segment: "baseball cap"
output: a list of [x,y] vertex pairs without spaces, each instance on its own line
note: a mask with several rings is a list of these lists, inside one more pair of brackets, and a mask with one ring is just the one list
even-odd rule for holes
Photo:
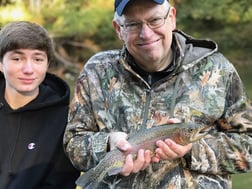
[[[114,8],[118,15],[121,16],[124,10],[124,9],[129,2],[131,0],[115,0],[114,4]],[[166,0],[152,0],[153,2],[159,4],[164,4],[162,3]]]

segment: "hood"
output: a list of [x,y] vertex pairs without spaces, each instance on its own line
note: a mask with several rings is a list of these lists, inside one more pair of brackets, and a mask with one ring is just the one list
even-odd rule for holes
[[[49,73],[47,73],[45,79],[39,87],[40,92],[38,96],[32,101],[23,107],[20,108],[15,110],[16,112],[30,110],[35,110],[40,109],[47,108],[51,106],[64,106],[69,104],[70,92],[70,90],[68,84],[63,80],[57,76],[53,74]],[[4,96],[5,83],[5,79],[2,73],[0,71],[0,106],[4,106],[5,105],[9,107],[6,102],[3,96]]]
[[181,67],[184,71],[185,70],[200,62],[201,60],[214,53],[218,51],[218,47],[216,43],[214,41],[206,39],[197,39],[190,36],[179,30],[175,30],[173,33],[174,39],[177,45],[176,46],[176,53],[179,53],[179,60],[176,60],[176,62],[180,62]]

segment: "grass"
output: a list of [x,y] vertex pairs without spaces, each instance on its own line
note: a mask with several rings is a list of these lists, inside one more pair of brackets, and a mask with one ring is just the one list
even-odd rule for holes
[[246,173],[242,174],[237,174],[232,176],[233,188],[231,189],[247,189],[252,188],[252,173]]

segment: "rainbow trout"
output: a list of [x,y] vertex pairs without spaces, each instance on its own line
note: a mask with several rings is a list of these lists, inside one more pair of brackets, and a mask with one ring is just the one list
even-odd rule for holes
[[[149,129],[146,129],[142,131],[129,136],[128,141],[132,146],[132,149],[130,153],[134,157],[136,157],[138,150],[141,149],[150,150],[153,154],[156,148],[155,144],[157,140],[164,140],[168,138],[172,139],[177,143],[181,145],[185,145],[196,141],[200,139],[205,136],[208,132],[210,126],[204,126],[194,123],[178,123],[174,124],[155,126]],[[103,179],[106,175],[110,176],[120,173],[124,165],[125,158],[128,154],[116,148],[105,155],[105,157],[101,160],[97,166],[89,170],[83,174],[77,179],[76,184],[86,189],[95,189],[98,185]]]

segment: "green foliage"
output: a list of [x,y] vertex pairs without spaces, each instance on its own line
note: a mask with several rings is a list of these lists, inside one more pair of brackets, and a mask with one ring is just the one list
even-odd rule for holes
[[119,42],[116,32],[114,30],[112,24],[113,14],[110,10],[109,15],[111,16],[108,16],[108,15],[102,18],[100,23],[101,24],[97,25],[97,33],[91,37],[92,41],[93,41],[100,46],[101,49],[108,49],[121,48],[122,44],[120,40]]
[[182,16],[179,18],[191,18],[195,20],[214,20],[219,22],[223,22],[225,24],[232,24],[250,21],[252,17],[251,13],[252,9],[248,0],[238,0],[240,1],[234,0],[182,0],[180,1],[175,1],[176,7],[178,7],[179,13]]
[[19,2],[14,4],[11,3],[7,4],[4,6],[0,6],[0,27],[6,24],[11,21],[18,20],[29,20],[31,19],[31,15],[27,10],[26,12],[25,4],[23,2]]
[[[43,10],[43,14],[46,20],[50,20],[52,21],[50,25],[48,25],[48,29],[57,37],[62,36],[74,36],[78,39],[85,37],[90,37],[94,35],[98,32],[98,27],[104,20],[108,15],[109,9],[104,9],[101,3],[102,1],[93,0],[89,1],[83,1],[80,0],[76,1],[65,1],[61,7],[51,7],[51,9],[46,8]],[[54,13],[56,9],[56,14]]]
[[252,58],[252,54],[248,50],[252,48],[252,38],[250,38],[248,34],[252,32],[252,27],[251,23],[252,17],[252,8],[250,5],[250,0],[184,0],[174,0],[175,7],[177,8],[177,26],[181,29],[195,37],[204,38],[209,38],[215,40],[218,44],[221,51],[236,63],[244,60],[244,59],[248,60]]

